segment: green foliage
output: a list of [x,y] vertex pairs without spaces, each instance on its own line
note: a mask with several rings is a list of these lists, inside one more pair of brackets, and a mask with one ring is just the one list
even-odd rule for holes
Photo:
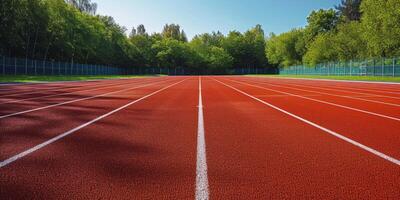
[[176,67],[185,68],[191,71],[200,71],[212,73],[223,73],[234,67],[264,67],[268,65],[265,55],[265,43],[264,32],[259,24],[245,33],[233,31],[226,37],[220,32],[207,33],[195,36],[189,43],[185,33],[178,24],[166,24],[161,33],[148,34],[143,24],[131,29],[128,37],[126,33],[126,28],[117,24],[112,17],[108,16],[95,15],[98,6],[90,0],[2,0],[0,4],[0,49],[0,55],[23,57],[32,59],[65,61],[69,62],[99,64],[123,67],[154,67],[154,66],[175,68]]
[[316,11],[312,11],[310,15],[307,18],[307,20],[308,24],[305,29],[305,35],[307,42],[312,42],[315,37],[319,34],[328,32],[334,29],[339,21],[339,17],[336,11],[332,9],[326,10],[321,9]]
[[179,25],[175,24],[166,24],[163,29],[162,34],[163,37],[166,38],[171,38],[179,41],[188,42],[187,37],[184,31],[185,30],[181,30]]
[[304,58],[304,62],[311,65],[314,65],[318,63],[338,60],[343,61],[355,59],[360,58],[364,58],[366,54],[366,43],[362,37],[362,30],[359,22],[354,21],[347,23],[338,25],[337,31],[333,32],[324,33],[317,36],[315,40],[311,44]]
[[369,56],[376,57],[376,56],[389,57],[400,56],[400,0],[364,0],[361,5],[361,10],[363,14],[361,24],[364,30],[363,33],[364,37],[367,42]]
[[277,36],[272,34],[266,45],[266,54],[270,63],[277,65],[284,66],[288,66],[300,64],[305,51],[304,34],[304,29],[295,29]]
[[338,11],[341,16],[347,21],[359,21],[361,18],[361,14],[360,7],[362,0],[342,0],[340,5],[339,5],[335,7]]
[[222,41],[222,46],[233,58],[233,66],[237,68],[245,68],[243,67],[251,68],[263,66],[267,66],[267,61],[264,53],[265,51],[265,41],[264,32],[259,24],[257,26],[249,30],[243,34],[239,32],[235,31],[231,31],[226,38]]
[[303,63],[313,65],[323,62],[334,61],[346,61],[354,59],[362,59],[378,57],[395,57],[400,56],[400,1],[396,0],[343,0],[340,5],[336,7],[337,13],[334,9],[313,11],[307,19],[308,23],[303,31],[297,30],[293,30],[276,36],[273,33],[267,42],[266,54],[270,63],[282,66],[296,65]]

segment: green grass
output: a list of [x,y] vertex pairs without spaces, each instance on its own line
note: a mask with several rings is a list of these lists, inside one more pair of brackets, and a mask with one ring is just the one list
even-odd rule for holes
[[361,81],[366,81],[385,82],[400,82],[400,77],[374,76],[332,76],[314,75],[249,75],[252,76],[264,77],[283,78],[303,78],[322,79],[341,80]]
[[82,81],[87,80],[108,79],[114,79],[129,78],[150,77],[152,76],[136,75],[109,75],[87,76],[33,76],[19,75],[13,76],[15,75],[0,75],[0,82],[5,83],[15,83],[17,82],[22,83],[43,82],[65,81]]

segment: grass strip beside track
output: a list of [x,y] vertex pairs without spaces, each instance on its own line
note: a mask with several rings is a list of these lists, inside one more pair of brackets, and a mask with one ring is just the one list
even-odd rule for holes
[[247,75],[250,76],[262,77],[277,78],[299,78],[316,79],[320,79],[337,80],[341,80],[358,81],[362,81],[381,82],[400,82],[400,77],[379,76],[333,76],[315,75]]
[[45,82],[66,81],[81,81],[90,80],[109,79],[113,79],[134,78],[147,77],[156,76],[160,76],[158,75],[97,75],[89,76],[91,75],[73,76],[36,76],[16,75],[17,76],[11,75],[0,75],[0,84],[3,83],[26,83]]

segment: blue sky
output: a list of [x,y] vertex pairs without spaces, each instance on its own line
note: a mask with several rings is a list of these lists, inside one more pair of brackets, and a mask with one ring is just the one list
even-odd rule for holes
[[244,31],[260,23],[266,32],[282,33],[288,30],[306,25],[306,18],[312,10],[323,8],[332,8],[340,2],[340,0],[91,0],[98,3],[98,14],[113,16],[116,21],[130,30],[133,27],[143,23],[149,33],[161,31],[165,23],[177,23],[184,29],[190,39],[196,34],[220,30],[225,34],[232,30]]

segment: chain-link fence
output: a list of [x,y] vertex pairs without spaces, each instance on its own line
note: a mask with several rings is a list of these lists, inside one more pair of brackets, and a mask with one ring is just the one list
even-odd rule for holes
[[50,61],[43,61],[17,58],[13,57],[0,56],[0,75],[113,75],[124,74],[125,69],[119,68],[100,65],[96,65],[73,63]]
[[303,65],[297,66],[293,66],[280,69],[280,74],[291,75],[313,75],[352,76],[400,76],[400,58],[393,58],[389,59],[385,58],[380,59],[356,60],[345,62],[331,62],[319,64],[315,66],[307,66]]
[[123,67],[125,68],[117,67],[113,67],[101,65],[97,65],[73,63],[53,61],[45,61],[3,56],[0,55],[0,75],[33,75],[31,76],[42,75],[69,76],[76,75],[149,75],[154,74],[177,75],[195,75],[218,74],[230,74],[234,75],[255,74],[278,74],[278,68],[251,68],[209,69],[203,68],[197,69],[178,67]]

